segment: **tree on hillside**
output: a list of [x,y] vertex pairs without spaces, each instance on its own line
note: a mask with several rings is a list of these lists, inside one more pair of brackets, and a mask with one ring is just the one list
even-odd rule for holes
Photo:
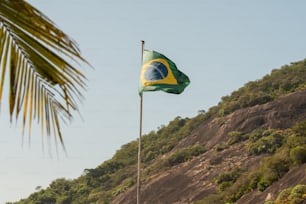
[[41,124],[42,134],[55,135],[63,145],[63,141],[60,126],[60,122],[72,119],[72,111],[78,111],[77,103],[82,99],[82,92],[85,88],[85,76],[74,66],[83,63],[87,64],[86,60],[82,58],[76,42],[59,29],[50,19],[41,12],[23,0],[0,0],[0,101],[1,103],[4,88],[8,87],[10,122],[16,121],[20,116],[22,121],[23,133],[27,128],[30,133],[33,120],[35,120]]

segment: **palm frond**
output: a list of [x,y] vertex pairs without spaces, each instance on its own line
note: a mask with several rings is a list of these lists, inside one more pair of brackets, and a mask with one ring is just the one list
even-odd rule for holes
[[83,98],[82,94],[86,86],[85,82],[87,78],[71,63],[76,63],[83,62],[88,64],[85,59],[81,57],[80,51],[76,42],[59,29],[56,26],[51,20],[42,13],[26,2],[21,0],[0,0],[0,102],[1,102],[6,78],[9,79],[9,109],[11,120],[18,120],[20,114],[22,114],[23,133],[26,126],[31,133],[31,127],[34,119],[41,123],[42,135],[45,131],[48,136],[53,135],[59,138],[63,145],[63,140],[61,132],[59,118],[63,120],[70,120],[72,116],[71,110],[78,111],[77,102]]

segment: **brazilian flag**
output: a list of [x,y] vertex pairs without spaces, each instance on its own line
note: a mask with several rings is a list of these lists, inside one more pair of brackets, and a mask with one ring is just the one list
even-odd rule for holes
[[165,56],[155,51],[144,50],[143,57],[143,63],[141,73],[139,89],[139,95],[142,95],[143,91],[156,91],[161,90],[168,93],[179,94],[183,92],[185,88],[189,85],[190,81],[188,77],[183,73],[179,70],[177,68],[174,62],[173,62]]

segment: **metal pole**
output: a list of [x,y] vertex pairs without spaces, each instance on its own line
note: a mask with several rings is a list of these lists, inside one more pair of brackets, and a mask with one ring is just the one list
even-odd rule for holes
[[[138,157],[137,174],[137,204],[140,204],[140,195],[141,181],[140,177],[141,171],[141,147],[142,129],[142,116],[143,98],[141,93],[140,98],[140,121],[138,145]],[[145,42],[143,40],[141,41],[142,45],[141,63],[141,66],[143,62],[143,58],[144,44]]]

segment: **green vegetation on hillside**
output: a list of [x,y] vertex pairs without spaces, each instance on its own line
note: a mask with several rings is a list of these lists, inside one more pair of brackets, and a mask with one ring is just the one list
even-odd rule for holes
[[280,193],[275,201],[268,201],[264,203],[267,204],[303,204],[306,199],[306,185],[296,185],[296,186],[289,188],[288,188],[284,190]]
[[[142,155],[143,179],[165,170],[203,154],[206,150],[203,146],[195,144],[180,147],[176,146],[180,141],[191,134],[201,124],[205,121],[217,117],[221,117],[238,109],[265,103],[285,94],[306,88],[306,60],[285,66],[278,70],[274,70],[268,75],[259,80],[247,84],[230,95],[223,97],[218,105],[211,108],[206,112],[202,111],[193,119],[177,117],[166,126],[161,126],[157,131],[153,131],[143,136],[142,149]],[[306,120],[291,128],[284,130],[257,130],[246,134],[236,131],[228,133],[229,139],[226,143],[217,145],[214,149],[221,151],[236,143],[245,142],[249,155],[265,155],[265,159],[261,161],[258,168],[246,171],[242,169],[234,169],[219,176],[215,181],[219,188],[218,192],[205,198],[197,203],[207,203],[234,202],[246,193],[256,189],[262,191],[283,176],[292,166],[301,164],[306,162]],[[37,191],[27,198],[15,203],[22,204],[32,203],[69,204],[98,203],[110,203],[114,197],[135,185],[136,181],[137,149],[139,143],[135,140],[123,145],[110,160],[104,162],[96,168],[90,169],[85,169],[83,175],[73,181],[62,178],[53,181],[48,188]]]
[[218,185],[219,191],[206,197],[202,200],[197,202],[197,204],[211,204],[230,203],[234,203],[243,195],[251,191],[256,189],[260,191],[264,191],[268,187],[274,182],[281,178],[291,168],[306,162],[306,120],[301,122],[300,122],[293,127],[285,130],[257,130],[244,136],[249,138],[247,141],[247,146],[256,149],[256,151],[250,150],[250,154],[268,154],[261,162],[258,167],[244,172],[244,171],[238,168],[230,170],[230,171],[218,176],[216,179],[216,184]]
[[306,89],[306,59],[299,62],[292,63],[291,65],[285,65],[280,69],[276,69],[272,70],[271,74],[266,75],[262,79],[246,83],[244,86],[235,91],[231,93],[231,95],[222,97],[218,105],[210,108],[207,113],[206,112],[207,117],[216,116],[223,116],[233,112],[234,111],[243,108],[265,103],[271,101],[280,96],[286,94],[299,90]]

